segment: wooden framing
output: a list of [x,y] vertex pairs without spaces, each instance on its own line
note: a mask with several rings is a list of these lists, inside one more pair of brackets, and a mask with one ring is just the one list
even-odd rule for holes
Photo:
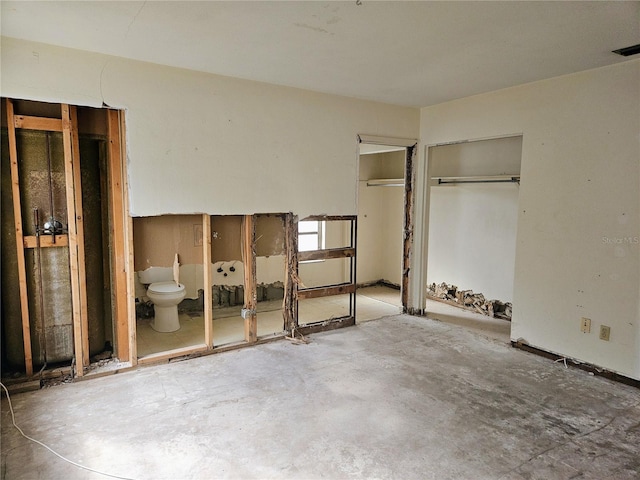
[[[40,239],[40,248],[57,247],[64,247],[68,246],[68,238],[66,234],[62,234],[60,235],[55,235],[55,243],[52,235],[41,235],[39,241]],[[37,241],[38,241],[36,236],[24,236],[23,239],[24,249],[32,249],[37,247]]]
[[253,343],[257,341],[257,315],[256,311],[257,305],[256,253],[255,244],[255,218],[251,215],[244,215],[242,222],[242,246],[244,269],[244,337],[246,342]]
[[344,284],[336,285],[332,286],[320,287],[303,289],[298,291],[298,299],[308,299],[329,296],[356,293],[356,285],[352,283],[346,283]]
[[[15,225],[23,341],[25,353],[25,369],[28,376],[33,375],[33,360],[25,254],[25,249],[61,247],[68,248],[70,275],[73,339],[73,349],[75,361],[75,374],[82,378],[90,361],[88,306],[86,278],[84,223],[82,203],[82,184],[77,107],[60,103],[61,118],[49,118],[15,114],[13,100],[5,99],[6,105]],[[15,130],[20,128],[39,131],[62,133],[64,164],[64,175],[68,233],[58,235],[24,236],[21,207],[18,156]],[[106,110],[108,128],[108,169],[107,178],[110,216],[112,259],[114,301],[114,318],[117,354],[124,361],[131,361],[131,352],[135,350],[135,330],[131,326],[131,314],[133,310],[133,282],[127,275],[133,262],[133,250],[130,233],[132,229],[131,220],[128,216],[128,207],[126,195],[126,177],[124,169],[121,139],[124,131],[124,119],[118,111]]]
[[204,345],[196,345],[194,346],[184,347],[147,355],[139,359],[137,363],[141,365],[158,363],[178,357],[192,355],[197,356],[209,350],[208,346]]
[[288,213],[285,218],[285,236],[286,270],[284,288],[283,310],[284,324],[284,330],[293,333],[297,325],[297,294],[299,278],[298,275],[298,237],[297,224],[294,220],[293,213]]
[[22,115],[16,115],[13,122],[8,122],[9,124],[13,124],[16,128],[20,128],[33,130],[63,132],[63,121],[60,119],[28,116]]
[[64,157],[65,183],[67,210],[69,255],[71,278],[72,311],[74,339],[74,348],[76,363],[76,376],[84,376],[84,369],[88,364],[88,353],[86,365],[83,350],[84,344],[83,339],[86,333],[82,331],[84,326],[81,295],[79,259],[79,250],[77,225],[77,216],[82,217],[81,209],[76,216],[76,195],[74,185],[74,161],[72,132],[73,128],[69,104],[61,104],[62,116],[63,141]]
[[125,192],[124,175],[122,157],[120,112],[116,110],[107,110],[108,138],[108,162],[109,196],[112,221],[110,225],[111,231],[113,284],[114,307],[113,311],[116,347],[115,354],[122,361],[132,361],[130,341],[135,340],[135,335],[130,335],[129,294],[129,286],[131,282],[127,280],[128,265],[132,264],[132,248],[125,230],[125,223],[128,218],[124,202]]
[[89,344],[88,305],[87,297],[86,280],[85,246],[84,229],[84,222],[80,157],[79,134],[78,130],[77,107],[70,105],[70,111],[72,146],[73,182],[74,187],[76,216],[77,251],[79,286],[79,290],[81,313],[82,349],[83,366],[89,366],[89,355],[90,351]]
[[5,99],[6,104],[9,148],[11,171],[13,206],[18,268],[18,274],[20,298],[22,323],[22,328],[26,374],[30,377],[33,373],[33,364],[29,315],[29,307],[25,259],[21,204],[20,195],[19,177],[18,160],[13,103],[11,99]]
[[[357,216],[337,216],[315,215],[304,218],[304,220],[319,221],[349,221],[351,227],[349,247],[327,249],[301,252],[297,252],[296,258],[295,281],[299,283],[297,276],[299,262],[313,260],[322,260],[348,258],[350,262],[349,282],[343,284],[319,286],[312,288],[301,288],[297,285],[294,294],[296,303],[301,300],[346,294],[350,295],[349,315],[345,317],[333,318],[300,326],[297,317],[298,308],[296,304],[296,314],[295,329],[305,333],[334,329],[355,324],[356,308],[356,261],[357,227]],[[297,237],[297,222],[292,229]]]
[[338,248],[322,250],[312,251],[298,252],[298,261],[302,262],[306,261],[326,259],[350,258],[355,256],[355,247],[349,247],[345,248]]
[[213,310],[211,264],[212,254],[211,218],[207,213],[202,216],[203,228],[202,227],[203,264],[203,277],[204,299],[204,317],[205,343],[208,349],[213,349]]
[[413,163],[416,150],[416,145],[406,148],[405,177],[404,210],[404,216],[403,227],[404,231],[403,240],[403,260],[402,277],[401,300],[404,312],[408,312],[409,300],[409,275],[411,263],[411,254],[413,246],[413,233],[414,229],[413,220],[413,206],[414,196],[413,192],[414,184],[414,172]]

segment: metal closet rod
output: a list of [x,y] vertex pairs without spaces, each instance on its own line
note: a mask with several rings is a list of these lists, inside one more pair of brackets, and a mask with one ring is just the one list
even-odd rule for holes
[[502,175],[500,176],[483,176],[451,177],[432,177],[432,180],[437,180],[439,185],[450,184],[482,183],[520,183],[520,175]]

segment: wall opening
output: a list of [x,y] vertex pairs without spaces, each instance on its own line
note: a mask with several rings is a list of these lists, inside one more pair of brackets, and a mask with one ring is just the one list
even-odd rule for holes
[[440,300],[492,317],[510,319],[513,297],[513,291],[522,137],[506,137],[428,147],[429,203],[429,232],[427,270],[427,298]]

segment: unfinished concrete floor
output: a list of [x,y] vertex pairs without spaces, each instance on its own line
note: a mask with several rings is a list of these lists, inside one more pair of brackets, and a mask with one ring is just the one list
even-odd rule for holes
[[[187,361],[144,368],[111,376],[17,395],[13,399],[17,422],[25,431],[80,464],[124,477],[139,479],[286,478],[306,479],[382,478],[405,479],[631,479],[640,477],[640,391],[509,347],[505,343],[457,326],[423,318],[395,315],[341,330],[312,335],[309,345],[293,345],[286,340]],[[10,423],[7,400],[2,400],[2,479],[100,479],[105,477],[77,469],[20,436]]]

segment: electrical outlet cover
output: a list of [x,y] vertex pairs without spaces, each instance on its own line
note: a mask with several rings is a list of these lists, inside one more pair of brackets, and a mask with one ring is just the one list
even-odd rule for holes
[[608,341],[610,340],[610,327],[605,325],[601,325],[600,328],[600,333],[599,337],[601,340]]

